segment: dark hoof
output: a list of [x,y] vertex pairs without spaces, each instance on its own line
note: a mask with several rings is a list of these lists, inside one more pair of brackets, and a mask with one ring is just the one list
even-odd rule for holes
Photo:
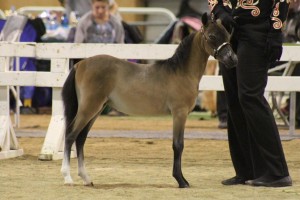
[[186,182],[182,184],[179,184],[179,188],[190,188],[190,186],[188,182]]

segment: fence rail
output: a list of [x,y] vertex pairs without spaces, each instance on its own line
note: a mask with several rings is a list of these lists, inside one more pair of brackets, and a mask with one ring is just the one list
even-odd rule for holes
[[[52,116],[41,152],[39,159],[45,160],[60,159],[61,157],[64,125],[63,108],[62,102],[60,94],[62,86],[68,74],[70,58],[84,58],[99,54],[107,54],[124,59],[135,59],[156,60],[168,58],[174,53],[177,45],[139,44],[91,44],[47,43],[12,43],[2,42],[0,45],[0,123],[0,158],[6,158],[20,155],[23,151],[19,149],[12,124],[10,120],[9,109],[9,86],[24,86],[53,87],[52,112]],[[289,130],[291,135],[294,134],[295,124],[295,92],[300,90],[300,77],[276,76],[269,76],[268,83],[266,89],[268,91],[287,91],[292,93],[290,116],[290,125]],[[50,59],[51,63],[50,72],[9,71],[9,60],[13,57],[33,57],[41,59]],[[198,86],[200,90],[223,90],[223,84],[220,76],[204,76]],[[287,61],[300,61],[300,46],[284,46],[282,60]]]

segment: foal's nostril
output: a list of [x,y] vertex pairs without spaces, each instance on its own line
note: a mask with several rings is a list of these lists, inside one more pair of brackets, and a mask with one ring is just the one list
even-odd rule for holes
[[236,67],[238,63],[238,60],[236,54],[233,54],[231,57],[232,62],[234,67]]
[[234,56],[235,60],[234,58],[235,64],[236,66],[238,63],[238,58],[235,54],[235,58]]
[[236,67],[238,62],[237,56],[232,49],[230,45],[228,45],[226,46],[220,50],[218,56],[217,54],[217,59],[221,62],[226,66],[226,68],[230,69]]
[[227,58],[227,60],[225,59],[224,63],[226,67],[226,68],[231,69],[236,67],[238,62],[237,56],[233,53],[234,54],[230,54]]

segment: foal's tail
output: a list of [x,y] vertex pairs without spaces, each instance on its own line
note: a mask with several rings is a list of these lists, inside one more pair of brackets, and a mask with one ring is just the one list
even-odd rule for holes
[[70,132],[72,129],[72,123],[77,113],[78,107],[78,103],[76,91],[75,86],[75,79],[76,69],[73,67],[70,72],[63,86],[62,91],[62,96],[64,107],[64,112],[66,123],[66,133]]

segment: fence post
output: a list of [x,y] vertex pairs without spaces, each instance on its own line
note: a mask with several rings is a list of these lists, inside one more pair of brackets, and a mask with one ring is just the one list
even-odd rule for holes
[[[64,141],[64,132],[65,128],[63,111],[64,111],[61,95],[61,87],[53,87],[52,96],[52,115],[50,123],[47,132],[44,143],[38,158],[40,160],[55,160],[62,159],[63,155]],[[51,59],[51,73],[69,73],[69,59],[65,59]],[[75,157],[75,152],[74,149],[71,153],[71,157]]]
[[[11,121],[10,117],[9,90],[9,86],[0,86],[0,159],[3,159],[17,157],[23,155],[23,149],[20,149],[19,146]],[[9,68],[9,57],[0,57],[0,72],[4,72],[8,70]]]

